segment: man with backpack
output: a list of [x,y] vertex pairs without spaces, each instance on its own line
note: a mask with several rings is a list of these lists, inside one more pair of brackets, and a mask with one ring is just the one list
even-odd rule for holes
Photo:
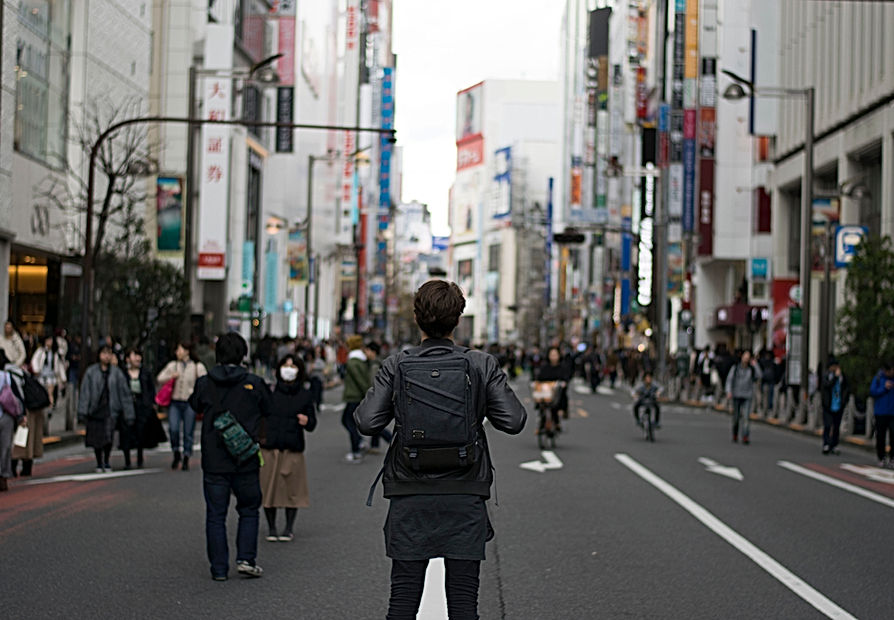
[[259,479],[260,455],[258,440],[261,417],[270,416],[271,391],[261,378],[249,372],[241,365],[247,354],[247,343],[238,333],[230,332],[219,337],[215,348],[216,366],[207,374],[197,380],[188,404],[197,412],[203,414],[201,438],[204,495],[206,504],[206,542],[212,577],[216,581],[226,581],[228,577],[229,559],[226,525],[230,494],[235,495],[238,520],[236,565],[239,573],[248,577],[261,577],[264,571],[256,563],[260,508],[262,497]]
[[752,408],[754,389],[758,379],[758,372],[751,358],[751,352],[746,350],[741,354],[740,363],[736,364],[727,374],[726,383],[727,400],[732,404],[732,441],[737,443],[740,424],[742,429],[742,443],[746,445],[750,444],[750,416]]
[[478,619],[477,610],[480,562],[484,559],[485,542],[494,536],[485,507],[494,475],[483,423],[488,419],[494,429],[515,435],[523,430],[527,413],[507,382],[496,358],[483,352],[457,347],[451,338],[466,302],[457,284],[433,279],[418,289],[414,301],[414,318],[422,333],[422,344],[385,360],[368,393],[353,415],[361,434],[374,436],[395,419],[395,434],[385,458],[382,473],[385,497],[391,500],[385,527],[386,554],[392,559],[391,594],[387,619],[394,620],[416,617],[422,593],[427,565],[431,558],[445,557],[447,602],[450,619]]

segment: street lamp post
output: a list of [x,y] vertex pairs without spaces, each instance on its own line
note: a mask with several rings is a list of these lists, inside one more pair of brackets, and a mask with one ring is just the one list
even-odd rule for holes
[[[804,97],[805,105],[804,170],[801,195],[801,242],[800,274],[801,300],[801,349],[800,374],[801,409],[806,415],[809,374],[808,370],[810,309],[811,297],[811,250],[813,179],[815,87],[798,88],[760,87],[730,71],[722,71],[735,82],[724,91],[723,98],[730,100],[738,100],[749,96],[745,91],[745,87],[753,95],[765,96],[779,98]],[[826,352],[820,351],[820,361]]]

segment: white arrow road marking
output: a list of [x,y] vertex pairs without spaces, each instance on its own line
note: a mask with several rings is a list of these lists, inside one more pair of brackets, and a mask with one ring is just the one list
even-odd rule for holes
[[865,477],[870,480],[894,485],[894,471],[882,469],[877,467],[865,466],[859,466],[848,464],[842,464],[841,468],[858,474]]
[[616,454],[615,458],[641,478],[662,492],[716,534],[722,538],[797,595],[829,618],[844,620],[856,620],[856,618],[787,569],[770,556],[720,520],[706,509],[626,454]]
[[445,566],[443,558],[430,559],[426,572],[423,592],[419,610],[417,616],[417,620],[445,620],[448,616],[448,612],[445,588]]
[[563,468],[563,464],[553,451],[542,451],[541,454],[544,461],[531,461],[520,464],[521,468],[541,473],[545,472],[546,470],[559,469]]
[[706,467],[708,472],[721,475],[740,481],[741,481],[745,478],[739,469],[735,467],[731,467],[723,466],[712,460],[704,457],[702,457],[697,460]]
[[158,473],[162,471],[161,469],[142,469],[138,470],[133,470],[105,473],[80,474],[70,475],[64,475],[47,478],[34,479],[24,483],[26,485],[32,485],[65,482],[86,482],[105,479],[117,478],[135,476],[153,473]]
[[863,488],[811,470],[786,461],[778,461],[778,465],[793,472],[806,476],[839,488],[861,496],[886,506],[894,508],[894,501],[890,498],[874,493]]

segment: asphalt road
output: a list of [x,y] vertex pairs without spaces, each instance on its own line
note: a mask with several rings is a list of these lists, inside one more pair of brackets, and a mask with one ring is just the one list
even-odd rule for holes
[[[872,453],[845,446],[840,456],[821,456],[819,440],[763,425],[752,426],[752,445],[731,444],[728,415],[666,404],[656,443],[647,444],[633,424],[628,393],[590,394],[577,385],[571,395],[572,415],[554,453],[563,467],[539,472],[518,467],[526,461],[555,462],[537,449],[532,412],[526,430],[516,438],[489,431],[497,472],[498,506],[491,502],[491,517],[497,534],[482,568],[480,615],[484,619],[621,618],[889,618],[894,606],[890,575],[894,477],[875,469]],[[358,466],[340,462],[349,445],[341,424],[337,390],[327,394],[319,428],[307,439],[312,508],[299,512],[294,543],[266,543],[262,518],[259,561],[266,573],[260,581],[234,578],[222,584],[210,580],[204,546],[201,471],[170,471],[170,453],[150,452],[144,473],[94,479],[92,458],[82,446],[57,449],[36,465],[33,481],[14,481],[11,491],[0,496],[0,616],[7,618],[180,618],[241,617],[324,619],[385,617],[390,572],[381,530],[387,505],[379,490],[372,509],[364,504],[382,457],[370,455]],[[711,463],[740,470],[742,480],[708,470]],[[818,480],[778,464],[782,460],[829,478]],[[529,397],[525,380],[515,382],[522,399]],[[87,480],[53,479],[70,474],[87,474]],[[119,451],[111,463],[116,469],[123,465]]]

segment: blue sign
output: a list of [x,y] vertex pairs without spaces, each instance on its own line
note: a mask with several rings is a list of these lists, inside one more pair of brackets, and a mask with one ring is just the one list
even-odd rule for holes
[[769,271],[769,259],[765,258],[751,258],[751,280],[764,280],[768,279]]
[[835,240],[835,264],[836,268],[846,268],[852,260],[856,252],[857,246],[865,239],[868,234],[868,228],[864,226],[852,225],[840,225],[836,227]]

